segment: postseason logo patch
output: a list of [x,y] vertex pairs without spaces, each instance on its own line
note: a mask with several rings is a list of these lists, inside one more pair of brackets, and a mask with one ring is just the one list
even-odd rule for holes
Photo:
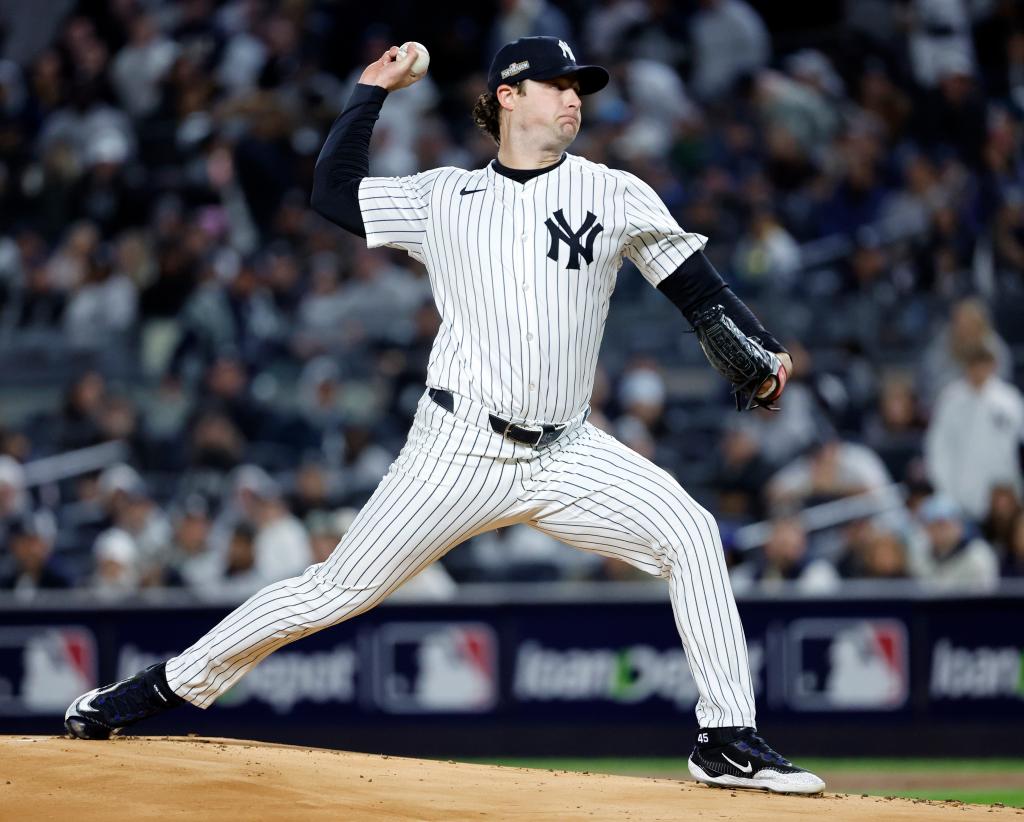
[[518,73],[530,67],[529,61],[522,61],[520,62],[514,62],[500,72],[501,78],[506,79],[510,76]]

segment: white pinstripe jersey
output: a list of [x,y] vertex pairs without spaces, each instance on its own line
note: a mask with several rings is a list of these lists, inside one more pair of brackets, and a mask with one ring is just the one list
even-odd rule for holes
[[523,421],[559,422],[577,416],[589,403],[609,302],[623,257],[627,256],[655,287],[707,241],[707,237],[683,231],[654,191],[636,176],[568,154],[558,166],[521,184],[496,172],[492,164],[473,172],[448,166],[401,178],[366,177],[359,186],[359,201],[369,247],[389,246],[402,249],[426,266],[442,322],[429,359],[427,384],[466,396],[503,417]]

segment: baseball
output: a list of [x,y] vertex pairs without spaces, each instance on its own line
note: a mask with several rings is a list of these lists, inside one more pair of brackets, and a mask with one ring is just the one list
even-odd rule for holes
[[398,56],[399,60],[404,60],[407,55],[407,47],[411,45],[415,46],[417,50],[417,56],[411,68],[411,73],[416,76],[420,76],[424,74],[429,66],[430,56],[428,51],[424,45],[415,41],[407,41],[400,46]]

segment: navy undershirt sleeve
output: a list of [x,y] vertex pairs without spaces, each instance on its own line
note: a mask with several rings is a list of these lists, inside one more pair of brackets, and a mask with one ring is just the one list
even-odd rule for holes
[[360,237],[365,237],[365,229],[359,205],[358,193],[361,180],[369,174],[369,146],[373,128],[388,90],[375,85],[357,84],[345,108],[333,124],[316,163],[311,200],[311,207],[322,216]]
[[764,329],[759,320],[741,300],[736,296],[702,252],[697,252],[691,256],[674,272],[659,283],[657,288],[675,304],[692,325],[701,311],[714,304],[721,304],[725,312],[743,333],[760,341],[766,350],[776,353],[786,351],[780,342]]

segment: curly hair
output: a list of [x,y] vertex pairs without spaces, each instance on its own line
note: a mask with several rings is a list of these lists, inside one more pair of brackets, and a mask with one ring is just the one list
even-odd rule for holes
[[[488,135],[500,146],[500,122],[499,118],[501,107],[494,93],[487,91],[479,96],[472,110],[473,121],[482,131]],[[521,82],[514,85],[517,93],[521,95],[525,94],[525,84]]]

